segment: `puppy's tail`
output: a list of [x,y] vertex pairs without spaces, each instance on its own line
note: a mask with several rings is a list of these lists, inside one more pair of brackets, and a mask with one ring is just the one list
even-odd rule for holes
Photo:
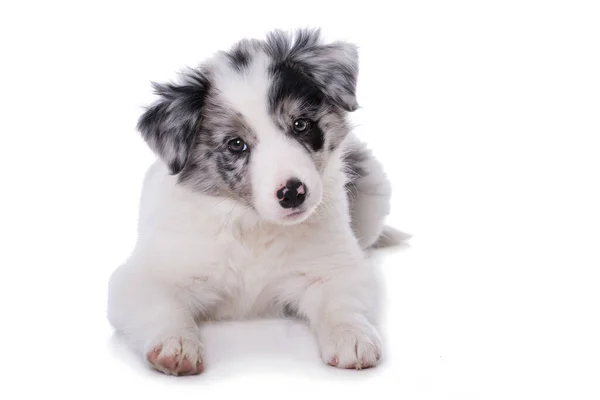
[[380,249],[394,247],[404,247],[408,245],[407,242],[412,236],[387,225],[386,224],[383,228],[382,232],[376,241],[371,246],[371,248],[376,249]]

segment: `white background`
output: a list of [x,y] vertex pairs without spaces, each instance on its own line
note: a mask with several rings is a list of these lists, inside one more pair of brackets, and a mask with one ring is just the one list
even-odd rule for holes
[[[596,399],[600,398],[600,15],[596,1],[486,1],[342,2],[305,0],[288,2],[171,1],[158,4],[147,2],[3,2],[0,8],[0,341],[0,398],[198,398],[433,399]],[[151,372],[116,340],[105,317],[107,277],[126,258],[134,243],[139,191],[144,170],[154,158],[134,129],[136,120],[151,97],[149,80],[170,80],[181,67],[199,62],[243,37],[260,37],[271,28],[289,28],[321,25],[327,38],[352,40],[362,49],[358,99],[363,108],[354,115],[358,131],[386,166],[395,191],[389,223],[412,235],[409,248],[381,256],[387,287],[385,362],[373,371],[342,371],[321,365],[313,338],[302,324],[272,321],[206,327],[206,373],[181,380]]]

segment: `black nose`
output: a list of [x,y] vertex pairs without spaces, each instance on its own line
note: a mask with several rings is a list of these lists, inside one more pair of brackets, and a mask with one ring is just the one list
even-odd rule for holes
[[307,190],[304,184],[296,178],[292,178],[287,181],[285,187],[278,190],[276,194],[279,200],[280,206],[286,209],[300,206],[304,201],[306,197]]

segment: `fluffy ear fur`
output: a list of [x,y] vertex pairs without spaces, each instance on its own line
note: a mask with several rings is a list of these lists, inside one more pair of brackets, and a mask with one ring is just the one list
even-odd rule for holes
[[182,74],[182,83],[171,83],[163,84],[153,83],[155,94],[159,95],[160,99],[148,109],[140,118],[137,126],[143,137],[150,147],[168,166],[172,174],[179,174],[185,165],[199,127],[202,109],[209,83],[206,77],[199,70],[191,69]]
[[271,51],[279,59],[296,67],[313,80],[327,97],[336,105],[347,111],[354,111],[359,107],[356,98],[356,88],[358,73],[358,51],[355,45],[345,42],[337,42],[322,45],[320,31],[316,30],[298,30],[294,38],[281,31],[276,31],[270,34],[267,41]]

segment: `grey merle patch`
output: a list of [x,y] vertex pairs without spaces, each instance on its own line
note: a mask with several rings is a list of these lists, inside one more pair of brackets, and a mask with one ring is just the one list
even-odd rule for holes
[[276,31],[268,35],[265,47],[267,52],[274,59],[275,63],[285,62],[289,66],[296,69],[309,78],[318,86],[331,102],[347,111],[354,111],[359,107],[356,98],[356,87],[358,71],[358,54],[356,46],[343,42],[336,42],[329,44],[320,44],[320,30],[315,30],[306,29],[298,31],[294,38],[282,31]]
[[164,84],[153,83],[156,94],[160,95],[160,100],[148,109],[141,117],[138,122],[138,128],[148,144],[163,160],[169,167],[173,174],[179,173],[185,164],[199,127],[200,118],[206,94],[210,87],[210,83],[203,74],[195,70],[190,70],[184,76],[184,82],[179,84],[170,83]]

